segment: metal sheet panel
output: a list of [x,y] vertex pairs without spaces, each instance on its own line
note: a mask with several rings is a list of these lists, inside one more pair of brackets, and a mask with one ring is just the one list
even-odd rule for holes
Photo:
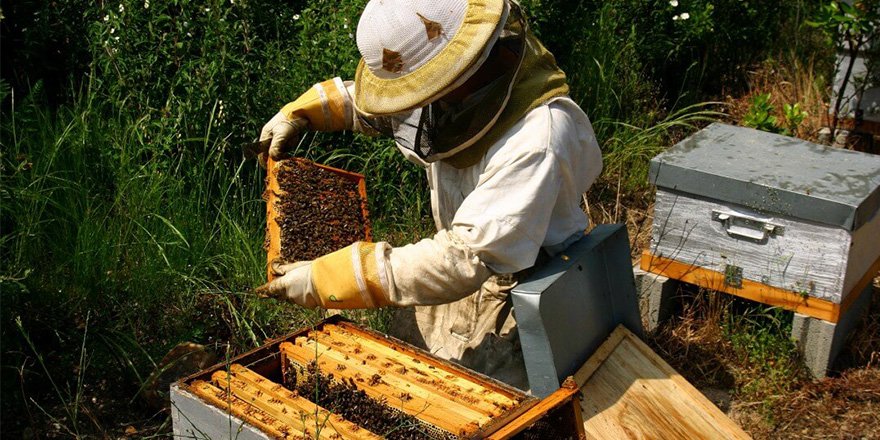
[[714,123],[652,159],[650,175],[651,181],[660,187],[741,205],[757,211],[780,214],[844,228],[851,231],[859,228],[876,214],[880,205],[880,156],[825,146],[793,138],[742,127]]
[[207,403],[182,388],[177,384],[173,384],[170,390],[173,439],[193,439],[216,440],[234,439],[241,440],[269,440],[268,436],[249,424]]
[[643,334],[630,258],[630,249],[625,226],[619,225],[599,225],[588,234],[535,272],[531,277],[515,287],[511,293],[531,391],[534,396],[543,397],[558,389],[562,380],[576,371],[620,323],[639,335]]

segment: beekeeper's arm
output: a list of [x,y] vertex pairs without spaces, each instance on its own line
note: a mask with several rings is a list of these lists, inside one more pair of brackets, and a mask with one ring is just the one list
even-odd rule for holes
[[549,151],[537,148],[509,158],[497,153],[481,175],[481,180],[456,213],[452,227],[417,243],[401,247],[392,247],[386,242],[370,243],[359,242],[308,263],[282,267],[279,272],[285,275],[258,289],[262,294],[292,301],[304,306],[340,309],[439,304],[455,301],[473,293],[494,273],[512,273],[533,266],[545,236],[563,177],[568,172],[559,168],[566,166]]
[[[356,116],[356,111],[352,103],[353,89],[353,81],[343,81],[338,77],[314,85],[311,89],[292,102],[284,106],[261,130],[260,143],[266,145],[269,156],[275,160],[283,159],[288,151],[296,146],[303,132],[307,130],[326,132],[348,130],[373,135],[380,134],[367,124],[365,118]],[[381,118],[377,118],[373,125],[382,123]]]

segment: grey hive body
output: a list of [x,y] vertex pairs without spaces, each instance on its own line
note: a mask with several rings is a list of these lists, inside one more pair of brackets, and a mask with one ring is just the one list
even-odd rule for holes
[[657,189],[651,253],[724,273],[732,268],[744,278],[836,303],[841,302],[880,254],[880,216],[876,215],[880,204],[880,156],[832,148],[788,137],[716,122],[652,159],[650,177]]

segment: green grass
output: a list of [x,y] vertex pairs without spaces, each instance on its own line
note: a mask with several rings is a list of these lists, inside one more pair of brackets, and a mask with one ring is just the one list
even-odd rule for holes
[[[808,375],[795,342],[791,337],[793,313],[780,309],[769,307],[758,308],[754,308],[741,313],[729,311],[726,321],[722,325],[723,335],[730,343],[736,356],[738,366],[743,370],[738,374],[742,379],[737,388],[743,400],[760,401],[764,407],[769,408],[781,396],[801,385]],[[772,413],[764,415],[770,417]]]

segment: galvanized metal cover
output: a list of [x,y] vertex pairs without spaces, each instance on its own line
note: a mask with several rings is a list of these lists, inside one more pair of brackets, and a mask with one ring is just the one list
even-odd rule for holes
[[512,290],[511,295],[531,393],[543,398],[558,389],[566,377],[575,373],[619,324],[623,324],[638,335],[643,334],[630,257],[630,248],[626,228],[621,224],[597,226],[587,235],[553,258]]
[[650,167],[650,180],[659,187],[741,205],[762,212],[779,214],[845,228],[852,231],[859,228],[876,214],[880,205],[880,156],[825,146],[790,137],[715,122],[652,159]]

